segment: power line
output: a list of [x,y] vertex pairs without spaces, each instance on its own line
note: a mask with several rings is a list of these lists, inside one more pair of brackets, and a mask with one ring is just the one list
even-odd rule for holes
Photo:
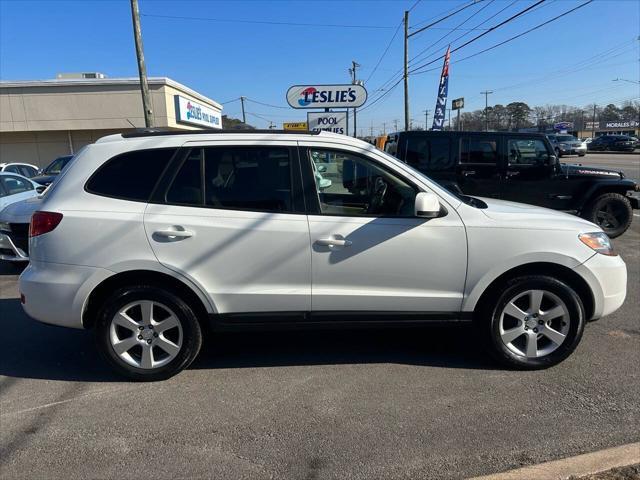
[[433,22],[428,25],[417,30],[408,35],[410,37],[416,35],[429,28],[453,16],[469,7],[474,5],[477,3],[484,1],[485,0],[474,0],[469,3],[449,14]]
[[275,105],[267,103],[254,100],[247,97],[245,97],[245,100],[250,102],[274,108],[281,109],[287,109],[287,110],[291,107],[287,107]]
[[[498,16],[503,12],[508,9],[515,4],[519,0],[513,0],[512,2],[484,20],[476,25],[475,28],[479,27],[483,25],[487,22]],[[429,46],[424,49],[413,58],[412,62],[414,61],[424,53],[427,51],[432,49],[436,44],[440,42],[441,39]],[[469,30],[468,32],[464,33],[456,38],[449,42],[451,44],[455,44],[459,39],[463,38],[471,33]]]
[[289,26],[314,27],[345,28],[378,29],[392,29],[395,28],[391,26],[373,25],[336,24],[326,24],[306,23],[273,21],[240,19],[226,19],[206,17],[175,16],[171,15],[147,14],[141,14],[141,16],[153,18],[175,19],[182,20],[209,21],[213,22],[226,23],[260,24],[270,25]]
[[[478,40],[482,37],[495,30],[523,15],[537,6],[545,2],[547,0],[538,0],[537,2],[522,10],[505,20],[490,28],[486,31],[480,34],[472,39],[453,49],[450,53],[453,53]],[[441,59],[445,57],[443,55],[429,62],[428,62],[413,69],[410,73],[413,73],[420,69],[432,64]],[[589,3],[593,0],[589,0],[588,4]]]
[[365,83],[367,83],[376,71],[380,64],[384,58],[396,37],[403,23],[402,19],[396,29],[392,37],[384,51],[380,57],[374,68],[366,80]]
[[[593,2],[593,0],[589,0],[584,3],[550,19],[517,35],[511,37],[505,40],[485,49],[457,60],[457,62],[469,59],[503,45],[507,43],[523,36],[548,24],[583,7]],[[453,52],[463,47],[458,47],[451,52]],[[416,68],[419,69],[429,64],[429,62],[421,67]],[[418,73],[414,69],[412,73]]]

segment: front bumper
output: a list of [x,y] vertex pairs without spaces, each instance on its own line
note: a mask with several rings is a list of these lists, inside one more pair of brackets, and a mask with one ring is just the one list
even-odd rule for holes
[[582,264],[576,267],[575,271],[583,277],[587,282],[593,294],[594,300],[594,310],[593,314],[589,320],[595,320],[612,313],[621,307],[626,297],[627,285],[627,272],[626,265],[620,256],[611,257],[599,254],[596,254]]
[[9,233],[0,233],[0,260],[8,261],[13,262],[28,262],[29,260],[28,254],[22,248],[18,247],[11,237]]
[[564,155],[582,155],[586,154],[587,150],[587,149],[586,145],[585,147],[579,146],[581,147],[559,147],[560,153]]

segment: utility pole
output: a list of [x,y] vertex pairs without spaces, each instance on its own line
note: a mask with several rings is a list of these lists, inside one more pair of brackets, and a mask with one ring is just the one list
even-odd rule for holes
[[461,108],[457,109],[457,113],[456,128],[457,131],[461,131],[460,120],[460,112]]
[[408,47],[409,11],[405,11],[404,14],[404,115],[405,131],[409,130],[409,103],[408,80]]
[[246,118],[244,102],[245,98],[246,97],[242,96],[240,97],[242,112],[242,118],[243,124],[246,124]]
[[398,119],[394,119],[394,131],[397,132],[398,132]]
[[592,140],[595,139],[595,128],[596,110],[597,106],[594,102],[593,110],[592,127]]
[[431,110],[427,109],[423,111],[425,114],[425,131],[429,130],[428,125],[428,120],[430,111]]
[[373,120],[371,120],[370,131],[370,136],[373,137]]
[[383,122],[383,135],[386,135],[386,122]]
[[[352,78],[352,84],[356,84],[357,83],[356,78],[356,69],[361,65],[356,62],[352,59],[352,67],[348,70],[351,74]],[[356,131],[357,125],[356,112],[356,108],[353,108],[354,130],[354,137],[356,137],[357,136]]]
[[139,74],[143,108],[144,112],[145,124],[146,128],[153,128],[153,123],[152,112],[148,83],[144,55],[142,38],[139,14],[138,0],[131,0],[132,19],[134,31],[134,36]]
[[485,95],[485,131],[489,130],[488,109],[488,95],[493,93],[493,91],[484,91],[479,93]]

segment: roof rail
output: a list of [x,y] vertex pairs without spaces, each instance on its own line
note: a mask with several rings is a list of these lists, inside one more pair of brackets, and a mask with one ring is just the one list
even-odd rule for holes
[[318,131],[307,132],[303,131],[275,130],[263,129],[222,129],[200,130],[187,131],[183,130],[163,130],[151,128],[146,129],[139,129],[133,132],[123,133],[121,137],[126,138],[148,137],[155,136],[184,135],[205,134],[286,134],[319,135]]

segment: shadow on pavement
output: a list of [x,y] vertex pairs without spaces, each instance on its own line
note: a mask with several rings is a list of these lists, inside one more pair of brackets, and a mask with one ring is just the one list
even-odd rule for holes
[[[237,368],[345,364],[391,363],[469,369],[500,369],[480,347],[471,327],[448,327],[367,330],[335,330],[279,332],[253,332],[209,334],[200,354],[190,369]],[[17,299],[1,299],[0,312],[4,329],[3,342],[4,347],[0,353],[0,374],[8,377],[89,382],[111,382],[124,380],[113,373],[97,352],[92,332],[45,325],[28,318],[23,311]]]

